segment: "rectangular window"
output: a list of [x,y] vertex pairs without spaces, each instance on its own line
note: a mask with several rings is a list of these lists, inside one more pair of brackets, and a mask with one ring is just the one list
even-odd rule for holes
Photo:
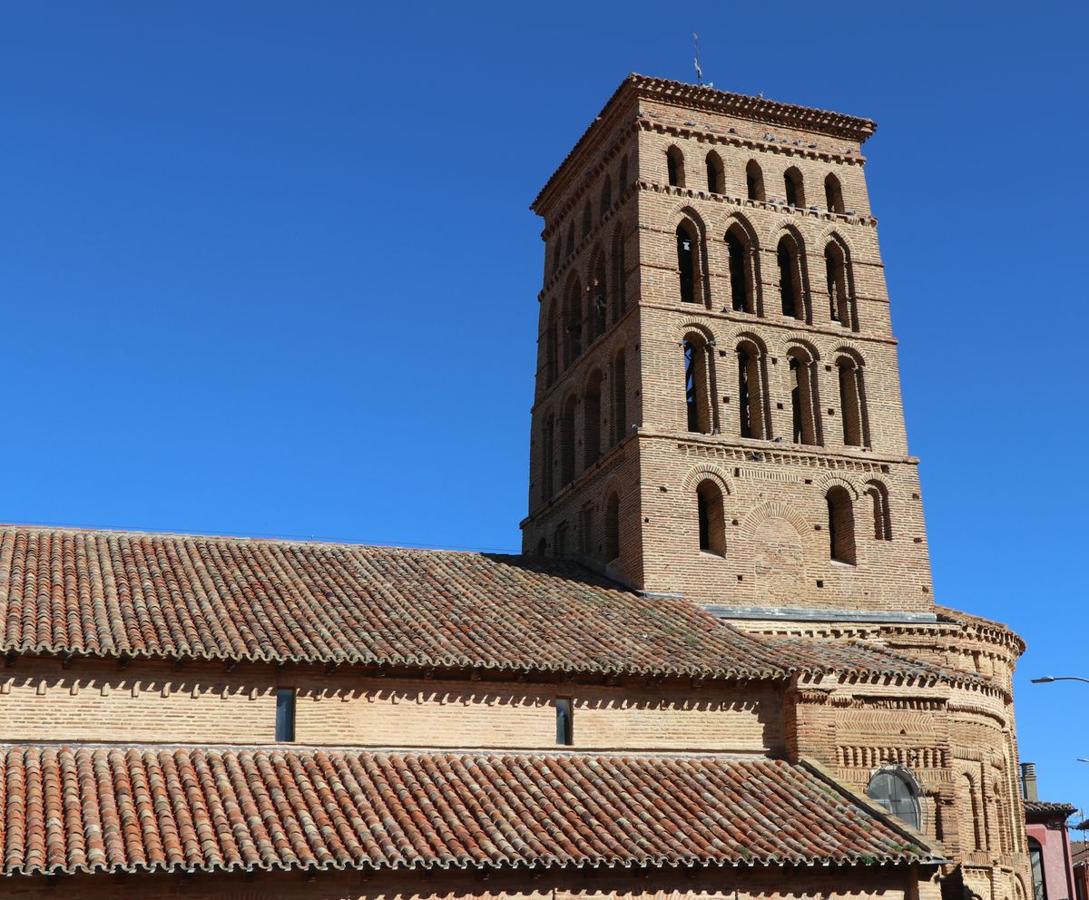
[[295,742],[296,690],[293,688],[278,688],[276,692],[276,709],[275,738],[277,742]]
[[572,701],[568,698],[557,698],[555,702],[556,718],[556,741],[557,745],[569,746],[573,744],[573,720]]

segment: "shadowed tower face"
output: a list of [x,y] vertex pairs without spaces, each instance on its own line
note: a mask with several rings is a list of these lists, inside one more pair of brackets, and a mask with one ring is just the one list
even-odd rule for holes
[[758,619],[934,620],[934,606],[916,460],[908,454],[886,284],[866,186],[861,145],[875,128],[868,120],[633,75],[624,82],[534,202],[546,244],[532,428],[530,511],[522,526],[525,552],[576,558],[639,590],[690,597],[730,617]]

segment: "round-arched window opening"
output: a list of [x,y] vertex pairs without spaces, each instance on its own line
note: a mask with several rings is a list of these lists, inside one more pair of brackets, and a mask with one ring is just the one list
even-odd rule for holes
[[912,777],[906,772],[897,768],[886,768],[874,773],[865,792],[869,798],[915,829],[921,831],[922,827],[922,820],[918,786]]

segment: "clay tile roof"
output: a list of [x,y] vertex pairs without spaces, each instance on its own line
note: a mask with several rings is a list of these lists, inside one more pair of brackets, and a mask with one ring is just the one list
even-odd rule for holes
[[1024,805],[1026,816],[1054,818],[1053,817],[1060,816],[1065,819],[1077,811],[1076,807],[1068,803],[1025,800]]
[[1071,841],[1071,863],[1076,867],[1089,866],[1089,842],[1083,841]]
[[0,835],[4,874],[174,870],[482,867],[594,865],[811,865],[890,864],[938,861],[940,850],[805,765],[719,757],[555,754],[401,753],[324,750],[65,747],[10,746],[0,751],[3,820]]
[[831,672],[952,683],[964,683],[993,688],[993,684],[980,676],[960,672],[907,656],[874,644],[857,641],[835,641],[798,638],[767,638],[763,641],[770,647],[781,652],[784,659],[790,659],[797,670],[804,671]]
[[693,604],[675,599],[645,598],[594,577],[579,567],[511,556],[314,543],[15,527],[0,527],[0,652],[391,665],[414,667],[715,678],[786,678],[787,671],[761,642],[723,625]]

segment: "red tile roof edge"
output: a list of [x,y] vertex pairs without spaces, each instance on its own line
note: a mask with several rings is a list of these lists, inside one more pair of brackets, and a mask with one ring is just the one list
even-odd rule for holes
[[[315,751],[264,748],[223,751],[81,745],[59,748],[14,744],[1,752],[3,805],[0,829],[5,875],[270,871],[374,871],[542,869],[830,867],[942,863],[945,856],[934,843],[904,827],[814,766],[767,759],[737,760],[711,755],[657,756],[540,753]],[[668,781],[671,800],[699,790],[696,800],[664,810],[649,792]],[[799,810],[819,817],[820,832],[791,820]],[[604,816],[611,826],[599,833],[585,816]],[[744,818],[752,827],[739,832],[731,823]],[[663,816],[674,820],[668,829],[660,824]]]

